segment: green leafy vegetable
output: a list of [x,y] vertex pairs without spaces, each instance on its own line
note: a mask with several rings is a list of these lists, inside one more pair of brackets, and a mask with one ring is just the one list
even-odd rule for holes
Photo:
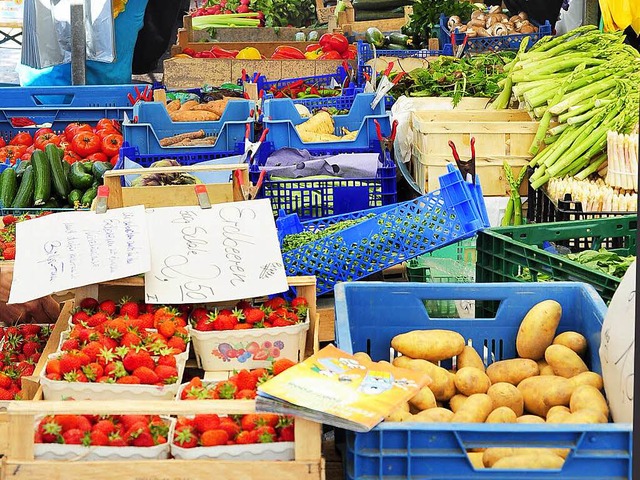
[[567,254],[568,258],[581,264],[591,269],[620,278],[622,278],[636,257],[632,255],[630,256],[622,256],[603,248],[597,251],[589,250],[574,254]]
[[340,231],[354,226],[373,217],[374,217],[373,213],[360,218],[351,220],[345,220],[334,224],[320,231],[305,231],[298,233],[285,236],[282,245],[282,252],[284,253],[301,247],[309,243],[311,243]]

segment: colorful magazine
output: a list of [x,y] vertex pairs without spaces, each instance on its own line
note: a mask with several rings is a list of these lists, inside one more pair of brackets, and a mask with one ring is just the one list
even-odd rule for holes
[[411,370],[398,368],[386,362],[373,362],[357,358],[330,345],[307,359],[259,386],[256,407],[258,411],[291,414],[314,421],[359,432],[369,431],[431,381],[430,376]]

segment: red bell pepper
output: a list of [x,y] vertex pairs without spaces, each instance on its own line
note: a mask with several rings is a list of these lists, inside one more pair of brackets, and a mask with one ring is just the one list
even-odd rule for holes
[[228,50],[220,48],[221,47],[213,46],[210,51],[215,55],[215,58],[234,58],[238,55],[239,51],[235,50]]
[[342,59],[342,57],[340,53],[336,51],[327,51],[317,58],[319,60],[333,60]]
[[335,51],[341,54],[345,52],[349,48],[349,43],[347,39],[344,35],[340,34],[327,33],[321,36],[319,43],[325,53],[326,52]]
[[308,45],[305,49],[305,52],[313,52],[317,50],[321,49],[321,45],[318,43]]
[[306,59],[303,52],[298,49],[294,47],[288,46],[278,46],[271,57],[271,59],[299,59],[303,60]]
[[349,45],[348,49],[342,54],[342,58],[348,60],[352,60],[357,58],[357,47],[354,45]]

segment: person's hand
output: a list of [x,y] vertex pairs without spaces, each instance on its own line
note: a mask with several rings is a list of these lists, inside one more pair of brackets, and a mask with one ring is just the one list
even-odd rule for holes
[[0,272],[0,322],[9,325],[17,323],[55,323],[60,313],[60,305],[50,296],[45,297],[25,303],[8,305],[5,303],[8,301],[13,275],[12,269],[4,268]]

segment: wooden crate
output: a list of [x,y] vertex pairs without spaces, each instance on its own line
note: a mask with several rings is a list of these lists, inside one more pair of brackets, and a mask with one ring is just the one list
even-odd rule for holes
[[[33,375],[28,377],[23,377],[23,387],[28,400],[42,400],[42,393],[38,379],[40,373],[45,366],[48,356],[56,351],[60,340],[61,333],[68,328],[68,322],[74,305],[74,301],[67,301],[63,305],[58,319],[44,348],[40,359],[35,367]],[[11,438],[9,432],[9,419],[7,410],[12,405],[22,401],[11,401],[7,402],[0,402],[0,456],[7,454],[9,447],[9,439]],[[3,270],[12,267],[8,266],[3,266]],[[0,478],[4,478],[1,474]]]
[[[174,185],[139,187],[124,187],[121,183],[121,177],[128,175],[141,174],[141,169],[116,169],[105,172],[104,183],[109,189],[109,195],[107,203],[108,208],[118,208],[139,205],[143,205],[147,208],[154,208],[174,206],[194,206],[199,204],[195,191],[195,185]],[[226,183],[206,184],[210,204],[216,204],[243,200],[241,188],[236,179],[235,175],[232,175],[232,182]],[[231,165],[195,165],[191,166],[154,168],[152,173],[189,173],[219,171],[226,171],[239,170],[243,172],[244,182],[248,182],[248,164],[233,164]],[[149,169],[145,169],[145,173],[149,173]]]
[[[475,137],[476,161],[476,172],[480,178],[484,195],[489,196],[507,196],[508,187],[503,168],[503,161],[507,159],[517,176],[532,158],[528,151],[537,131],[538,123],[532,120],[527,112],[522,110],[452,110],[448,111],[421,111],[412,113],[412,126],[414,134],[412,167],[417,183],[425,186],[425,191],[432,191],[439,188],[438,177],[446,172],[446,164],[454,161],[448,142],[453,141],[462,160],[468,160],[470,156],[470,138]],[[526,182],[523,182],[521,193],[526,195]]]
[[208,480],[218,478],[263,479],[266,471],[274,478],[285,480],[324,480],[324,461],[321,455],[321,425],[302,419],[295,419],[295,461],[258,461],[254,462],[203,460],[106,461],[84,462],[34,460],[34,438],[33,431],[36,415],[48,414],[157,414],[190,415],[207,413],[230,414],[246,414],[255,412],[255,400],[203,400],[194,402],[138,401],[123,402],[113,401],[92,401],[16,402],[8,408],[8,434],[11,439],[7,455],[3,458],[1,479],[6,480],[31,480],[39,478],[50,480],[111,480],[115,478],[154,480]]
[[[377,28],[383,32],[400,31],[402,27],[410,21],[410,16],[412,13],[412,7],[405,7],[404,17],[369,21],[356,21],[355,16],[355,11],[352,7],[348,6],[345,11],[339,13],[337,19],[337,29],[341,31],[346,35],[364,33],[368,28],[372,27]],[[332,19],[329,19],[329,28],[332,29]]]

